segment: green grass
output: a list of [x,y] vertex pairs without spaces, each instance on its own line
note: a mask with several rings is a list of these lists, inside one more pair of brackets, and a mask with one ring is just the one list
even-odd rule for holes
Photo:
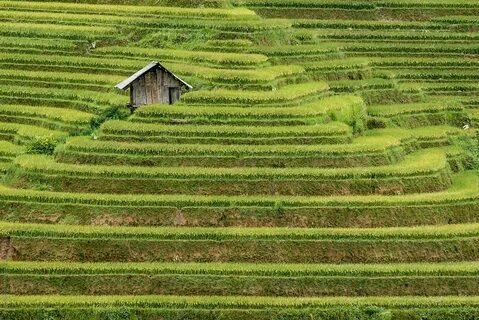
[[104,47],[96,50],[95,52],[103,54],[107,54],[120,57],[128,56],[149,58],[170,61],[180,61],[193,62],[208,63],[216,65],[231,66],[252,66],[264,64],[268,61],[267,56],[259,54],[245,54],[231,53],[217,52],[195,51],[164,49],[141,48],[135,47]]
[[128,97],[115,93],[90,91],[86,90],[65,89],[45,90],[45,88],[38,87],[5,85],[0,85],[0,95],[12,97],[12,99],[24,98],[29,99],[33,98],[50,99],[52,100],[57,99],[82,101],[84,104],[78,107],[79,111],[96,113],[100,112],[108,107],[115,106],[122,106],[126,104],[128,100]]
[[[280,144],[260,145],[240,145],[211,144],[214,140],[206,139],[210,144],[188,144],[151,143],[119,142],[111,140],[100,141],[82,137],[77,137],[69,140],[63,148],[57,150],[56,159],[62,162],[101,164],[143,165],[152,166],[187,166],[258,167],[341,167],[383,165],[394,163],[401,159],[408,150],[414,147],[414,143],[391,137],[361,137],[351,144],[315,145],[284,145]],[[301,138],[305,141],[317,141],[314,137],[309,136]],[[225,141],[238,141],[234,137]],[[274,141],[281,139],[276,137]]]
[[449,163],[444,153],[439,150],[435,152],[420,152],[409,155],[397,164],[372,167],[334,168],[276,168],[264,167],[222,168],[194,166],[190,167],[135,167],[116,165],[109,166],[101,165],[78,165],[56,162],[49,158],[40,156],[22,156],[15,159],[15,163],[18,169],[12,179],[21,185],[43,184],[56,191],[60,190],[111,193],[164,193],[175,194],[179,193],[212,195],[219,194],[237,195],[246,194],[318,195],[335,194],[370,194],[374,193],[391,194],[413,193],[423,191],[438,191],[446,189],[451,183]]
[[261,104],[274,104],[295,102],[302,99],[327,92],[330,88],[326,82],[308,82],[310,83],[294,84],[285,86],[273,91],[256,91],[230,90],[222,89],[207,91],[195,91],[187,93],[182,97],[182,101],[186,103],[205,104],[235,104],[240,105],[244,104],[248,105]]
[[[143,0],[13,1],[0,1],[0,261],[5,299],[0,299],[1,320],[40,319],[220,319],[263,320],[322,319],[369,320],[474,319],[479,312],[477,247],[479,240],[479,174],[477,168],[477,66],[477,3],[467,0],[326,0]],[[194,86],[178,104],[143,106],[127,118],[128,95],[115,91],[112,86],[152,61],[157,60]],[[45,144],[54,139],[54,155],[30,154],[33,144]]]
[[25,153],[25,148],[7,141],[1,141],[0,139],[0,156],[3,157],[9,157],[13,158],[23,153]]
[[[159,16],[159,15],[184,17],[213,18],[219,19],[224,18],[256,18],[255,12],[244,8],[225,9],[217,8],[186,8],[159,6],[136,6],[115,4],[111,5],[88,4],[49,2],[23,1],[3,1],[0,5],[1,8],[20,10],[53,11],[57,13],[58,17],[62,17],[61,12],[77,13],[85,13],[117,15],[123,15],[127,14],[133,16]],[[89,22],[88,17],[77,16],[79,20],[85,22]]]
[[259,137],[271,137],[306,136],[308,137],[318,135],[322,136],[337,135],[348,135],[352,133],[351,128],[343,123],[338,122],[334,122],[313,126],[282,126],[270,127],[211,125],[202,126],[184,125],[180,126],[160,124],[141,123],[128,121],[112,120],[104,123],[101,127],[101,135],[136,136],[142,136],[146,138],[154,136],[174,136],[199,137],[206,137],[210,136],[217,137],[248,137],[252,138]]
[[75,238],[82,239],[87,238],[120,239],[124,240],[131,239],[190,239],[203,240],[207,239],[216,240],[250,239],[274,240],[312,240],[329,239],[333,240],[348,239],[393,240],[446,239],[456,237],[477,237],[479,233],[479,224],[475,223],[455,225],[384,228],[311,228],[307,229],[303,228],[194,228],[182,227],[178,228],[170,227],[125,227],[58,225],[31,224],[0,222],[0,234],[13,237],[32,237]]
[[101,75],[84,73],[62,72],[34,71],[5,69],[0,69],[0,81],[5,80],[32,81],[42,81],[50,83],[75,83],[79,85],[84,84],[93,84],[113,86],[123,80],[123,76],[107,75],[105,74]]
[[459,201],[475,201],[479,196],[475,188],[477,181],[477,172],[469,171],[455,177],[453,186],[446,191],[434,193],[420,193],[393,197],[377,195],[359,196],[346,195],[342,196],[309,197],[301,196],[225,196],[219,195],[215,196],[181,195],[138,195],[102,194],[74,193],[16,189],[0,185],[0,196],[3,200],[60,203],[73,203],[104,206],[177,206],[181,207],[198,206],[208,206],[227,207],[236,205],[241,206],[274,206],[278,204],[285,207],[302,206],[349,206],[353,207],[364,206],[377,206],[423,204],[436,204],[453,203]]
[[70,124],[89,125],[95,116],[92,114],[80,111],[61,108],[41,107],[36,106],[14,105],[0,105],[0,114],[5,115],[17,116],[26,117],[41,117],[57,121],[65,122]]
[[291,65],[283,65],[266,67],[262,68],[242,70],[243,69],[227,69],[229,70],[215,68],[211,68],[199,66],[194,66],[186,64],[166,63],[167,67],[170,68],[179,74],[193,76],[220,84],[224,82],[237,85],[252,83],[262,84],[265,82],[270,82],[282,77],[295,76],[302,74],[304,70],[301,66]]
[[30,155],[17,158],[14,162],[18,167],[28,171],[44,174],[56,174],[96,176],[114,177],[163,178],[189,179],[194,178],[209,178],[225,180],[234,179],[266,179],[274,177],[288,179],[324,179],[331,178],[340,179],[379,178],[418,175],[432,173],[443,170],[447,167],[446,157],[440,151],[432,152],[421,151],[408,156],[403,163],[396,165],[371,168],[367,167],[359,168],[320,169],[314,168],[245,168],[241,169],[219,168],[172,168],[164,167],[156,168],[120,166],[99,166],[77,165],[59,163],[45,156],[36,156]]
[[449,276],[468,275],[475,276],[479,275],[479,263],[475,261],[432,263],[350,264],[290,264],[216,263],[153,263],[149,262],[141,263],[102,263],[57,262],[5,261],[0,263],[0,267],[10,274],[24,274],[35,273],[44,275],[67,274],[91,274],[95,275],[108,274],[122,274],[126,273],[135,274],[195,274],[261,276],[344,276],[348,277],[377,276]]
[[368,114],[375,116],[389,117],[402,114],[426,113],[429,112],[454,111],[459,112],[463,110],[463,107],[459,103],[452,101],[440,101],[423,103],[403,104],[378,105],[372,106],[368,106]]
[[15,23],[13,22],[0,22],[0,35],[4,36],[50,38],[82,40],[91,40],[108,38],[117,33],[117,29],[112,27],[88,26],[67,26],[52,24]]
[[279,155],[287,157],[290,156],[343,156],[352,155],[360,153],[368,154],[379,151],[384,151],[393,147],[398,147],[402,145],[402,140],[391,136],[372,136],[357,138],[352,144],[318,145],[267,145],[263,146],[235,145],[204,145],[190,144],[174,145],[168,144],[136,143],[92,140],[91,138],[79,137],[69,139],[65,146],[66,150],[71,151],[114,154],[128,154],[141,156],[156,155],[170,156],[179,155],[215,155],[248,156],[259,155],[268,156]]

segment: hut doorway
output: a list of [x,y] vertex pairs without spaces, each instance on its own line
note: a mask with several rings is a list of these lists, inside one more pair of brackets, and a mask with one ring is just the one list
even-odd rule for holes
[[180,88],[178,87],[169,87],[169,104],[173,104],[177,102],[176,101],[180,99]]

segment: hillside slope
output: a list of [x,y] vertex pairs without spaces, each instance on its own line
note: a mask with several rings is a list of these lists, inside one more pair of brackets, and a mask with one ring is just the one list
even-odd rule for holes
[[[479,3],[469,0],[374,0],[370,1],[318,0],[127,0],[31,1],[0,1],[0,291],[0,319],[329,319],[396,319],[477,319],[479,312],[479,17]],[[127,108],[128,95],[113,86],[153,60],[159,61],[194,86],[177,104],[142,106],[132,115]]]

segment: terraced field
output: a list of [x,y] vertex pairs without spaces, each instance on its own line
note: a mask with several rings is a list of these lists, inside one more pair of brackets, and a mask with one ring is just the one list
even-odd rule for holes
[[[479,4],[471,0],[119,0],[0,1],[0,320],[106,319],[111,320],[195,319],[316,320],[470,320],[479,318]],[[195,86],[175,105],[145,105],[130,115],[128,94],[114,89],[115,85],[155,59]]]

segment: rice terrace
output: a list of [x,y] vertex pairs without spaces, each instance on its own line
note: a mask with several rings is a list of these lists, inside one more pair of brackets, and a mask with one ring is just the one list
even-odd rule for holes
[[0,320],[479,320],[479,0],[0,0]]

